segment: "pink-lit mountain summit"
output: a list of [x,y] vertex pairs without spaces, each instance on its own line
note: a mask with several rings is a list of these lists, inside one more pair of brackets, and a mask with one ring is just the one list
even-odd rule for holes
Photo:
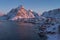
[[25,6],[20,5],[22,6],[18,6],[17,8],[13,8],[8,14],[7,12],[7,15],[2,16],[0,19],[3,20],[15,20],[23,18],[29,18],[27,19],[32,18],[38,18],[39,17],[38,13],[35,12],[29,9],[30,10],[27,10],[23,7]]
[[35,12],[31,10],[27,10],[23,7],[25,6],[20,5],[22,6],[20,6],[16,8],[11,10],[7,15],[8,16],[10,20],[16,20],[22,18],[36,18],[40,16]]

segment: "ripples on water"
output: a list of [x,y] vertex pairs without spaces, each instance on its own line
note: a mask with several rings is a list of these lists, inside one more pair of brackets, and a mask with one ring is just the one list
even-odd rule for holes
[[8,22],[4,21],[1,21],[0,24],[0,40],[59,40],[59,36],[60,38],[59,34],[53,35],[46,35],[42,37],[43,36],[39,36],[38,32],[38,28],[36,28],[36,24],[26,23],[19,23],[7,21]]

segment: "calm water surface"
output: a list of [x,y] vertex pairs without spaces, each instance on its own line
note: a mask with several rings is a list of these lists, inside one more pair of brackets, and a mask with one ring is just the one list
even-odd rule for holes
[[59,37],[58,34],[49,36],[48,34],[49,37],[46,37],[40,38],[37,32],[38,32],[37,27],[36,29],[36,25],[29,23],[20,23],[12,22],[0,21],[0,40],[54,40],[52,39],[56,40],[60,38]]

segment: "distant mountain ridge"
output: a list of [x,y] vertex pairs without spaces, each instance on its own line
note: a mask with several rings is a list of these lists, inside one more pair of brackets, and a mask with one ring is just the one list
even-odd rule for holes
[[47,18],[49,17],[54,18],[59,18],[60,20],[60,8],[56,9],[54,9],[47,12],[45,12],[41,15],[44,17],[48,17]]

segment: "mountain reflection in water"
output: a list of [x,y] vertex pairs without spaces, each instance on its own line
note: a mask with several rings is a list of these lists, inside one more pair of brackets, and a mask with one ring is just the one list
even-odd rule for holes
[[37,29],[35,24],[27,23],[18,23],[11,21],[13,22],[9,21],[5,22],[7,21],[1,21],[0,24],[0,40],[49,40],[48,37],[44,36],[46,37],[39,37],[38,32],[37,34],[38,30],[39,29]]

